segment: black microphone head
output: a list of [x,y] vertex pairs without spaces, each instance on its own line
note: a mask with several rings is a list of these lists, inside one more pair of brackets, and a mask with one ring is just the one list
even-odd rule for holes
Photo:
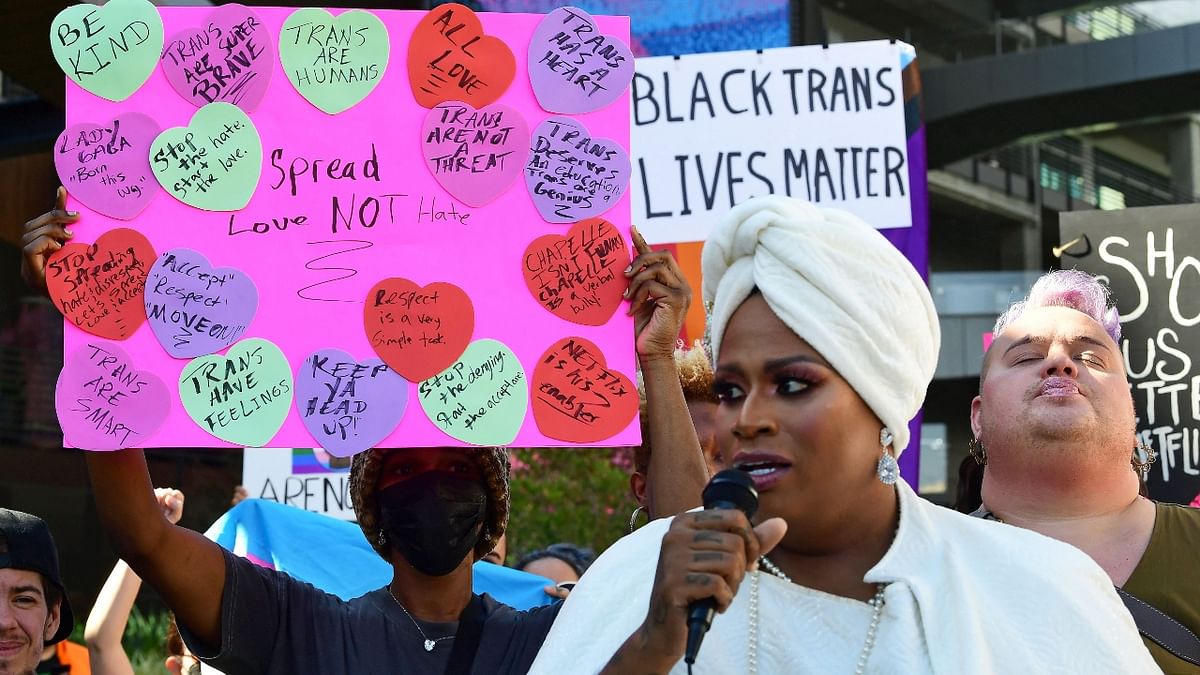
[[748,518],[753,516],[757,510],[758,504],[758,495],[754,485],[754,481],[748,473],[737,469],[726,469],[716,474],[705,487],[702,493],[703,504],[706,509],[717,508],[735,508],[743,511]]

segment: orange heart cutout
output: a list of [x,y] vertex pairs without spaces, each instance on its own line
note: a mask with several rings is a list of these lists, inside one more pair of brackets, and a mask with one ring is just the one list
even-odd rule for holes
[[545,235],[533,241],[525,251],[522,268],[525,283],[539,304],[561,318],[578,324],[598,326],[607,323],[622,301],[628,282],[623,273],[632,260],[625,241],[619,231],[609,222],[601,218],[591,218],[576,223],[566,235]]
[[607,368],[605,356],[595,344],[581,337],[567,337],[555,344],[543,354],[534,371],[532,385],[533,413],[539,430],[547,437],[578,443],[598,442],[613,436],[628,426],[639,411],[639,399],[636,387],[627,376]]
[[377,283],[369,292],[364,307],[364,324],[370,344],[383,361],[396,372],[411,382],[417,382],[433,377],[453,364],[466,350],[474,330],[474,313],[472,301],[460,287],[446,282],[437,282],[421,287],[408,279],[388,278]]
[[410,40],[407,60],[410,86],[418,104],[428,109],[446,101],[461,101],[479,109],[497,101],[512,83],[516,70],[515,59],[511,50],[501,39],[484,34],[482,25],[477,15],[469,8],[456,3],[438,5],[419,22]]
[[88,333],[112,340],[122,340],[133,334],[146,319],[144,290],[149,270],[158,257],[152,245],[141,233],[129,228],[116,228],[102,235],[92,244],[74,243],[65,245],[48,259],[46,269],[47,289],[55,305],[68,321]]

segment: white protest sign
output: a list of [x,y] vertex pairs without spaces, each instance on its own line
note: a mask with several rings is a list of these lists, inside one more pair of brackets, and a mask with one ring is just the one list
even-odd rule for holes
[[715,221],[732,206],[757,195],[784,194],[854,213],[879,229],[912,226],[903,89],[901,78],[901,52],[912,47],[887,41],[864,42],[637,59],[633,85],[631,146],[634,175],[631,186],[634,222],[650,244],[704,240]]
[[249,497],[272,501],[346,520],[354,520],[355,516],[349,495],[349,458],[333,457],[322,449],[258,448],[245,448],[243,463],[243,483]]

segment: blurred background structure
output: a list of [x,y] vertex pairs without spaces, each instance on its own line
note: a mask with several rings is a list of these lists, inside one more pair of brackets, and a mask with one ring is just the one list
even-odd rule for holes
[[[941,504],[953,501],[958,465],[967,453],[969,403],[976,390],[984,338],[998,312],[1025,293],[1035,276],[1059,263],[1052,250],[1060,244],[1058,217],[1066,211],[1196,202],[1200,190],[1200,2],[1181,0],[1134,2],[1051,0],[574,0],[589,12],[632,15],[635,53],[670,54],[893,38],[915,45],[920,63],[929,160],[930,220],[930,284],[942,318],[943,346],[936,377],[927,401],[921,451],[920,492]],[[45,29],[65,0],[4,0],[1,13],[13,29],[0,48],[0,464],[0,503],[39,513],[50,522],[62,547],[68,587],[83,595],[76,606],[87,607],[113,560],[94,515],[83,463],[74,451],[63,450],[53,410],[53,387],[61,361],[61,319],[49,302],[26,291],[18,277],[21,230],[26,220],[51,208],[56,183],[50,149],[63,124],[63,77],[50,55]],[[197,450],[149,453],[155,482],[181,488],[189,495],[184,525],[202,530],[228,506],[232,486],[241,481],[241,452]],[[594,483],[616,493],[596,502],[612,522],[625,522],[632,505],[622,482],[606,475]],[[514,507],[535,534],[521,540],[522,522],[514,522],[517,553],[554,542],[553,527]],[[473,0],[464,3],[487,11],[538,11],[564,3],[541,0]],[[319,5],[395,9],[428,9],[430,1],[323,0]],[[574,464],[565,469],[544,468],[545,475],[586,482],[588,473]],[[609,451],[595,451],[594,471],[620,471]],[[545,494],[581,494],[590,487],[566,487]],[[597,522],[597,531],[620,532],[611,522]],[[247,5],[291,3],[242,0]],[[215,4],[198,0],[158,4]]]

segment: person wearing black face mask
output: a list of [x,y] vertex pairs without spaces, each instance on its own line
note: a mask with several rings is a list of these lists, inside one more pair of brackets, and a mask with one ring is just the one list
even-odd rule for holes
[[[558,604],[523,613],[472,592],[472,564],[492,550],[504,531],[508,517],[507,452],[492,448],[371,449],[353,458],[351,493],[359,524],[371,545],[393,568],[393,580],[385,587],[347,602],[229,553],[197,533],[167,523],[155,501],[142,449],[86,453],[98,513],[119,555],[162,596],[174,613],[190,651],[228,675],[526,673],[557,614]],[[698,505],[708,474],[699,448],[675,370],[673,352],[692,294],[671,254],[652,251],[635,235],[638,256],[625,272],[636,334],[636,347],[647,391],[650,444],[658,450],[651,460],[655,474],[672,478],[661,487],[680,505]],[[29,240],[22,272],[31,286],[41,287],[46,254],[64,241],[59,231],[44,225],[57,211],[27,224]]]

